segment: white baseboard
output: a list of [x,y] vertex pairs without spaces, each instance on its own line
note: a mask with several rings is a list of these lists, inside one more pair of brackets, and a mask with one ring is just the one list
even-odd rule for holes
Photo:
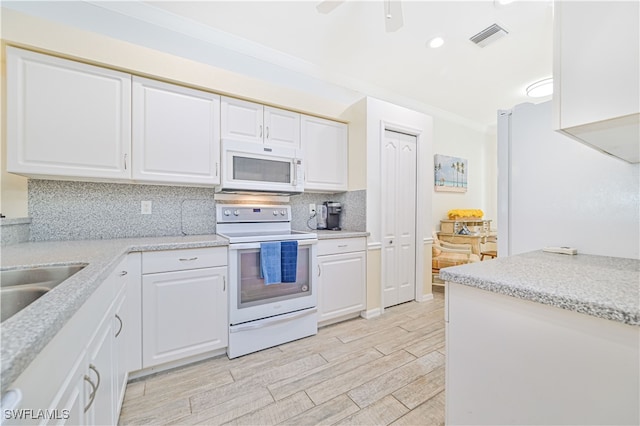
[[369,319],[380,316],[381,314],[381,309],[379,308],[375,308],[370,310],[364,311],[362,311],[360,315],[362,318]]
[[141,370],[128,373],[128,381],[133,381],[143,377],[162,372],[194,363],[218,356],[222,355],[226,355],[226,348],[222,348],[207,352],[206,353],[168,362],[157,366],[148,367]]
[[434,299],[433,293],[429,293],[431,294],[423,294],[420,300],[416,300],[421,303],[424,302],[430,301]]

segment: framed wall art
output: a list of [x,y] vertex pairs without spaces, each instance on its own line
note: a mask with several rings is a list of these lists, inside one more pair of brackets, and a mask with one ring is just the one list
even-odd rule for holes
[[467,159],[436,154],[434,156],[434,190],[440,192],[467,192],[467,181],[468,172]]

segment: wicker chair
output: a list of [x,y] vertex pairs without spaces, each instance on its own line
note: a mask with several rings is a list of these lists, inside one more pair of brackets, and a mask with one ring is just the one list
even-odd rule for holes
[[440,269],[453,266],[476,262],[480,261],[480,257],[472,252],[472,248],[470,244],[455,244],[449,243],[439,240],[436,232],[433,232],[432,261],[432,270],[433,282],[437,282],[439,279],[439,275]]
[[493,258],[497,257],[497,236],[488,236],[483,239],[480,243],[480,261],[484,260],[485,256],[493,259]]

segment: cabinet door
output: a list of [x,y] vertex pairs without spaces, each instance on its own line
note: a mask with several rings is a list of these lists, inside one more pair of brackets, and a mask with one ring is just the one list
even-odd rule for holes
[[309,116],[302,116],[302,133],[301,141],[305,162],[305,191],[331,191],[336,192],[348,190],[348,158],[347,125],[345,124]]
[[221,133],[222,139],[226,138],[263,144],[264,131],[263,122],[263,106],[258,104],[237,99],[223,97],[221,100]]
[[110,310],[96,333],[88,350],[88,358],[89,364],[86,373],[88,378],[86,388],[87,405],[86,418],[87,424],[105,425],[116,424],[117,420],[115,417],[117,409],[115,395],[115,372],[116,363],[114,357],[114,330],[113,311]]
[[60,425],[64,424],[75,425],[85,424],[85,406],[87,402],[85,387],[86,385],[85,377],[86,371],[86,351],[83,350],[77,359],[73,367],[69,372],[68,376],[61,388],[56,404],[53,405],[52,410],[56,415],[52,419],[48,419],[47,424],[52,424]]
[[300,149],[300,114],[285,110],[264,106],[264,124],[265,128],[264,137],[264,141],[266,145],[287,147],[296,149]]
[[227,324],[226,267],[220,267],[143,275],[143,368],[144,368],[226,347],[228,338]]
[[[116,407],[120,407],[123,400],[128,374],[127,362],[129,348],[127,344],[129,339],[130,329],[130,323],[128,315],[128,310],[126,294],[126,288],[123,288],[115,303],[115,308],[114,315],[115,323],[113,329],[114,346],[115,382],[114,386]],[[119,408],[116,413],[119,414]]]
[[365,303],[366,267],[365,252],[354,252],[345,254],[318,256],[319,274],[318,295],[319,322],[352,313],[361,311],[366,309]]
[[126,179],[130,178],[131,105],[131,75],[11,47],[7,48],[7,171],[29,176]]
[[142,78],[133,77],[133,168],[132,173],[133,179],[148,182],[160,182],[186,184],[220,184],[220,97],[214,94]]
[[126,340],[121,343],[126,346],[126,370],[130,372],[142,369],[142,263],[141,261],[142,253],[138,252],[127,255],[127,273],[126,311],[124,322],[126,326],[125,333]]

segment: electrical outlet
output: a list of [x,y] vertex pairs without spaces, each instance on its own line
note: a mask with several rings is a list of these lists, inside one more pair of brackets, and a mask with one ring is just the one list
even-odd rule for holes
[[146,215],[148,215],[152,214],[152,201],[141,201],[141,214]]
[[312,215],[316,213],[316,205],[314,204],[309,204],[309,214]]

